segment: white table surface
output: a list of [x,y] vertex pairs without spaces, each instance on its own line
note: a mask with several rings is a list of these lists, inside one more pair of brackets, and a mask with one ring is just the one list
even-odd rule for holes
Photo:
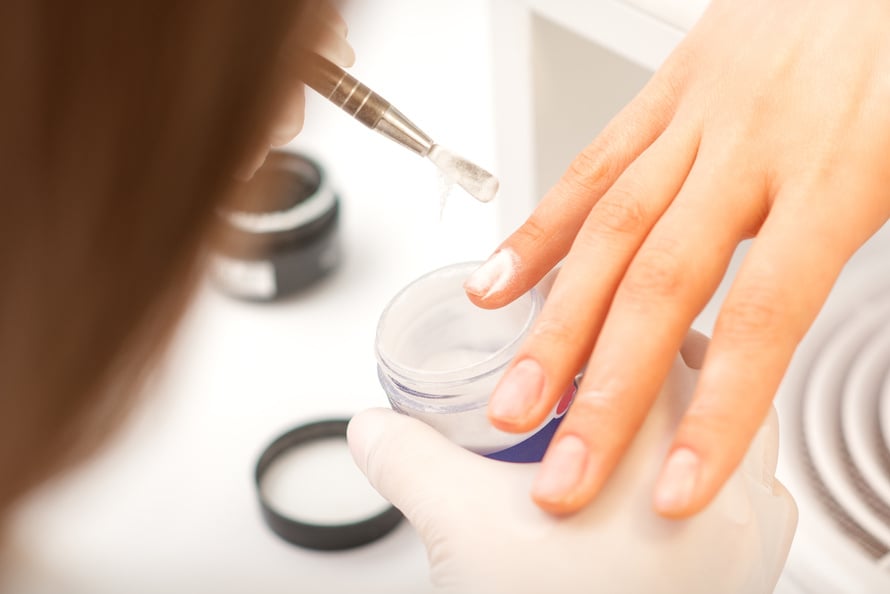
[[[440,220],[438,178],[434,166],[368,130],[313,95],[309,100],[307,127],[293,145],[311,151],[326,165],[342,195],[343,263],[334,275],[306,292],[278,304],[253,305],[231,300],[207,286],[200,291],[163,366],[148,391],[147,402],[109,448],[91,464],[49,486],[22,509],[12,527],[11,552],[6,565],[8,591],[105,594],[192,593],[421,593],[428,590],[425,551],[407,522],[383,541],[348,553],[312,553],[282,543],[266,529],[259,516],[252,481],[253,464],[262,447],[279,432],[301,422],[387,404],[376,377],[373,343],[377,318],[388,299],[405,284],[425,271],[451,262],[485,258],[496,245],[494,205],[480,205],[464,194],[453,194]],[[494,163],[487,3],[476,0],[379,0],[348,4],[346,16],[358,60],[353,73],[390,100],[440,143],[492,168]]]

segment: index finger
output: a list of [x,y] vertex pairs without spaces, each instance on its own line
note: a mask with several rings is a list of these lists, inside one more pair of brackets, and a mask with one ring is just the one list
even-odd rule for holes
[[673,118],[677,95],[679,70],[669,60],[644,88],[573,161],[557,184],[546,194],[528,220],[500,245],[496,252],[464,283],[468,296],[476,305],[487,308],[501,307],[527,291],[565,256],[591,209],[623,173],[667,128]]

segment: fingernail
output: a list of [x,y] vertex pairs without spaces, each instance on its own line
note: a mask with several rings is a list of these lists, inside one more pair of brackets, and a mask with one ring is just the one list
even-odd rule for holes
[[344,40],[337,40],[322,44],[316,48],[317,53],[337,65],[343,68],[347,68],[353,65],[355,61],[355,54],[354,50],[350,44]]
[[658,481],[655,492],[655,508],[662,513],[678,513],[684,511],[691,501],[700,470],[701,464],[699,457],[688,448],[681,448],[672,453],[664,467]]
[[345,42],[340,49],[339,56],[339,65],[343,68],[349,68],[355,64],[356,57],[355,52],[351,45]]
[[524,359],[511,368],[501,380],[491,397],[489,407],[489,413],[494,418],[507,421],[516,421],[525,417],[540,397],[543,391],[544,383],[544,373],[540,365],[532,359]]
[[305,91],[302,89],[297,89],[288,99],[285,112],[279,118],[272,130],[269,136],[270,144],[274,147],[281,146],[288,143],[301,132],[305,123]]
[[483,264],[473,272],[464,284],[464,289],[470,294],[486,298],[505,289],[515,274],[516,264],[516,255],[511,249],[504,249],[496,252]]
[[287,128],[278,129],[273,131],[270,137],[269,142],[271,147],[276,148],[281,147],[287,144],[297,136],[302,130],[304,123],[302,119],[297,125],[293,125]]
[[542,463],[541,468],[532,489],[532,495],[534,499],[555,502],[563,499],[572,493],[581,482],[588,460],[588,450],[586,444],[578,437],[574,435],[566,435],[550,446]]

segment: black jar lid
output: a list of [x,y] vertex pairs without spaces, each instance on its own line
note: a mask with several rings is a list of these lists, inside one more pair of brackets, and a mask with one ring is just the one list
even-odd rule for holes
[[[365,501],[359,510],[338,508],[338,513],[349,521],[333,521],[329,515],[322,517],[311,509],[293,509],[294,501],[287,501],[287,511],[279,500],[281,495],[272,495],[268,482],[277,465],[278,474],[299,471],[294,464],[289,465],[287,457],[296,450],[326,440],[342,440],[342,449],[347,450],[345,438],[348,419],[327,419],[298,426],[275,439],[260,456],[255,468],[255,483],[263,518],[270,529],[287,542],[305,548],[328,551],[349,549],[373,542],[391,532],[403,519],[401,512],[381,498],[379,504],[374,502],[373,508],[380,507],[378,512],[363,516],[368,507]],[[345,468],[330,457],[326,459],[317,459],[316,469],[323,468],[321,472],[300,474],[288,477],[290,484],[296,488],[318,487],[317,481],[328,485],[327,490],[332,506],[340,493],[334,491],[345,488],[338,483],[338,479],[353,479],[336,473],[361,473],[353,464]],[[307,450],[307,455],[315,453]]]

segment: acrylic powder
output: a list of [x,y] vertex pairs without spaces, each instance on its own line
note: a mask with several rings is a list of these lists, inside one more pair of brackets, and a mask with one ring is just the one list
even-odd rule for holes
[[[477,165],[454,153],[438,145],[434,145],[427,156],[438,168],[448,182],[457,184],[481,202],[489,202],[495,197],[499,184],[497,179],[491,174]],[[443,199],[448,194],[447,190],[443,195]]]

